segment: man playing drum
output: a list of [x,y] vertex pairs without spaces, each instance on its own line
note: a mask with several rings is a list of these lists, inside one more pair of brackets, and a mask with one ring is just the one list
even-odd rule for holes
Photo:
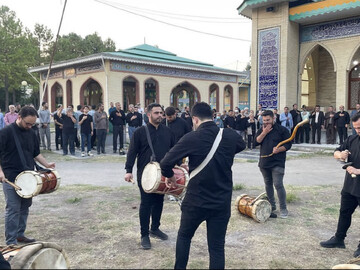
[[[131,182],[133,178],[132,171],[136,157],[137,159],[137,179],[141,197],[141,202],[139,212],[141,232],[141,245],[143,249],[151,249],[149,234],[162,240],[167,240],[168,236],[159,229],[161,216],[163,207],[164,195],[152,193],[146,193],[142,187],[141,180],[144,168],[151,160],[152,152],[147,139],[146,126],[142,126],[136,129],[131,139],[125,166],[126,172],[124,181]],[[157,163],[161,160],[174,144],[174,137],[170,129],[164,125],[161,124],[163,111],[161,105],[156,103],[151,103],[147,109],[147,115],[149,118],[149,122],[147,125],[155,154]],[[152,219],[151,228],[149,232],[150,216]]]
[[[347,162],[346,173],[343,187],[341,193],[341,198],[340,215],[338,221],[337,230],[334,236],[329,239],[330,240],[320,242],[320,246],[327,248],[345,248],[344,240],[346,236],[347,232],[351,225],[352,215],[357,207],[360,206],[360,113],[356,113],[351,119],[353,127],[357,134],[348,137],[334,152],[334,158]],[[354,257],[360,257],[360,242],[357,249],[354,253]]]
[[[178,233],[176,247],[176,256],[175,269],[181,269],[186,268],[189,255],[191,240],[196,230],[204,220],[207,224],[207,235],[210,257],[210,269],[224,269],[225,265],[225,259],[224,248],[227,225],[231,214],[232,178],[232,172],[231,168],[235,154],[245,149],[246,145],[241,136],[231,129],[222,129],[222,139],[220,130],[213,120],[213,112],[210,106],[206,102],[201,102],[194,105],[191,112],[193,125],[196,131],[185,134],[179,141],[165,156],[160,164],[163,176],[167,177],[166,182],[169,187],[175,185],[176,181],[172,169],[179,159],[189,156],[189,164],[190,180],[188,184],[186,193],[181,208],[182,213],[180,227]],[[210,150],[216,151],[209,155]],[[216,142],[221,142],[216,147]]]
[[[12,186],[4,181],[7,179],[11,182],[14,182],[18,174],[26,170],[34,171],[35,160],[47,168],[55,168],[55,163],[48,163],[44,157],[40,154],[39,143],[35,133],[32,129],[32,126],[35,125],[38,115],[35,109],[29,106],[24,106],[20,111],[16,122],[8,126],[0,131],[0,157],[1,161],[0,172],[0,182],[3,182],[3,189],[5,196],[6,205],[5,220],[5,236],[7,245],[18,244],[18,242],[27,243],[36,241],[25,237],[24,233],[26,229],[27,218],[29,213],[29,208],[32,203],[32,198],[27,199],[20,197]],[[24,163],[19,161],[22,159],[16,145],[15,134],[23,151]]]

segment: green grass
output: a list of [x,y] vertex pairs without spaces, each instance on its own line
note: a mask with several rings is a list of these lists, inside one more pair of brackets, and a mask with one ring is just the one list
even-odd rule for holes
[[243,184],[236,184],[234,185],[233,186],[233,190],[241,190],[245,189],[245,185]]
[[292,192],[288,192],[286,195],[286,199],[287,203],[291,203],[299,201],[300,199],[296,194]]
[[73,198],[68,199],[67,198],[66,203],[73,204],[80,203],[82,199],[82,198],[75,197]]

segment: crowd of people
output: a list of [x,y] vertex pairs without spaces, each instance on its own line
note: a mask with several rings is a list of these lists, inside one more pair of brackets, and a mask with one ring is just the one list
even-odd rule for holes
[[[124,138],[123,133],[127,124],[130,141],[125,164],[125,181],[133,182],[133,166],[137,165],[137,182],[140,193],[139,219],[140,223],[141,245],[143,249],[151,249],[150,236],[166,241],[169,236],[160,229],[164,198],[163,194],[145,192],[142,185],[143,172],[149,161],[158,163],[168,189],[177,187],[177,180],[172,169],[183,162],[184,158],[188,158],[189,181],[181,206],[181,219],[176,244],[175,269],[181,269],[187,266],[192,238],[201,223],[206,220],[208,247],[210,258],[210,268],[224,269],[225,265],[224,249],[226,232],[231,213],[232,181],[232,166],[235,154],[247,149],[260,148],[259,168],[264,180],[266,194],[271,206],[271,218],[277,218],[277,209],[274,188],[277,194],[280,218],[287,218],[286,192],[283,182],[285,171],[286,153],[294,143],[309,142],[311,130],[312,143],[321,143],[320,130],[326,129],[327,143],[336,144],[336,131],[339,136],[340,145],[334,152],[334,158],[348,161],[344,184],[341,194],[340,214],[336,234],[328,240],[320,242],[321,246],[327,248],[345,248],[344,240],[351,223],[351,217],[360,202],[360,182],[353,179],[360,176],[359,140],[360,132],[360,104],[356,104],[356,109],[350,115],[341,105],[336,113],[331,105],[325,115],[317,105],[310,113],[304,105],[300,111],[295,103],[291,111],[287,106],[280,115],[277,110],[263,110],[260,104],[256,113],[248,108],[225,111],[221,114],[204,102],[196,103],[192,109],[185,107],[183,112],[171,106],[166,108],[154,102],[144,110],[138,105],[129,104],[126,114],[119,102],[110,105],[108,113],[104,111],[104,105],[90,106],[77,106],[77,112],[71,104],[65,109],[59,104],[55,113],[50,113],[47,102],[43,102],[41,109],[37,111],[31,106],[25,106],[17,112],[15,106],[11,105],[4,117],[8,126],[0,130],[0,181],[3,185],[6,203],[5,224],[6,245],[15,245],[19,243],[30,243],[36,240],[25,236],[26,222],[32,200],[18,197],[12,186],[3,182],[7,179],[13,182],[18,174],[25,170],[32,170],[37,161],[46,168],[55,168],[55,163],[49,162],[40,154],[40,142],[43,149],[50,150],[50,120],[54,119],[56,135],[56,147],[63,150],[63,154],[75,154],[75,147],[80,147],[82,156],[92,155],[93,136],[96,136],[96,149],[98,154],[105,154],[105,139],[111,123],[113,130],[113,152],[124,156]],[[309,119],[309,123],[303,123],[296,136],[290,136],[299,123]],[[348,130],[350,125],[355,133],[348,138]],[[360,256],[360,244],[353,256]],[[79,131],[81,138],[78,146],[76,140]],[[23,155],[25,160],[19,164],[18,159]]]

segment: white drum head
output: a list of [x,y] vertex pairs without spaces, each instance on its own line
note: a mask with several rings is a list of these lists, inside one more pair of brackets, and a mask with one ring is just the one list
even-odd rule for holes
[[30,198],[36,195],[37,195],[38,189],[38,184],[40,184],[43,182],[36,172],[30,171],[25,171],[21,173],[16,177],[15,184],[18,185],[21,189],[22,190],[17,190],[18,195],[24,198]]
[[158,163],[153,162],[146,165],[142,174],[142,180],[141,178],[142,187],[146,192],[150,192],[156,188],[156,186],[157,182],[161,180],[161,175],[160,168],[158,164]]
[[69,268],[66,260],[64,256],[61,252],[56,249],[52,248],[45,248],[40,250],[32,256],[30,257],[28,262],[27,262],[23,268],[24,269],[67,269]]
[[271,214],[271,204],[266,200],[257,200],[253,206],[252,211],[253,216],[255,220],[261,223],[265,222],[270,216]]

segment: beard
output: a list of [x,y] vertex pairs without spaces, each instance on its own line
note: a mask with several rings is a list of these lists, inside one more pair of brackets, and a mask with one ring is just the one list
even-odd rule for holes
[[151,122],[151,123],[158,124],[160,124],[162,120],[162,116],[154,117],[152,115],[150,116]]

